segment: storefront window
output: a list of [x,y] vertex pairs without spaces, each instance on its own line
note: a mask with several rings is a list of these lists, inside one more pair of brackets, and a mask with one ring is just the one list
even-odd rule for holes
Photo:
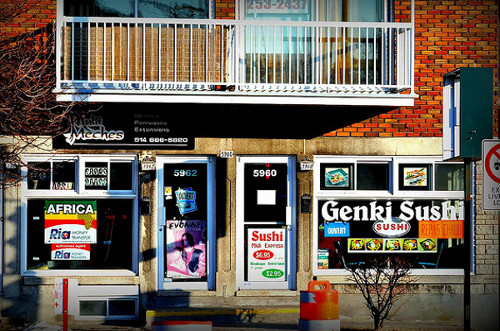
[[[315,180],[316,202],[315,228],[316,238],[315,251],[316,274],[326,274],[361,264],[376,256],[398,256],[412,262],[415,269],[463,269],[464,231],[463,172],[463,165],[456,163],[443,163],[430,157],[412,158],[386,158],[388,162],[374,162],[366,157],[318,157],[315,161],[316,176]],[[343,177],[343,190],[331,189],[331,179],[339,177],[339,171]],[[355,186],[347,184],[355,175]],[[344,163],[345,159],[354,163]]]
[[136,269],[137,240],[134,236],[134,229],[137,223],[136,208],[137,201],[134,186],[135,156],[108,157],[104,156],[68,156],[49,157],[29,156],[23,171],[26,175],[23,214],[24,255],[22,265],[26,275],[42,273],[48,270],[76,271],[81,270],[121,270],[132,271]]
[[28,162],[28,189],[33,190],[75,190],[75,165],[74,161],[48,161],[46,162]]
[[430,190],[432,181],[431,174],[431,166],[428,164],[400,164],[399,169],[399,190]]
[[357,165],[356,180],[356,186],[358,190],[382,190],[389,191],[389,163],[381,163],[365,164],[361,163]]
[[353,190],[353,181],[354,165],[346,163],[338,163],[330,164],[326,163],[321,165],[321,176],[320,181],[321,189],[326,190]]
[[460,253],[463,249],[464,224],[463,219],[463,202],[456,200],[381,200],[319,200],[318,205],[319,214],[318,241],[318,269],[334,269],[350,267],[376,255],[384,255],[389,254],[402,257],[414,263],[414,268],[463,268],[463,257]]
[[463,187],[464,171],[462,164],[436,164],[435,168],[436,188],[434,188],[438,191],[463,191]]
[[27,269],[32,270],[75,269],[132,269],[132,249],[130,244],[133,240],[132,236],[133,200],[92,199],[86,200],[72,200],[28,200],[27,245]]
[[85,190],[132,190],[132,162],[85,162]]

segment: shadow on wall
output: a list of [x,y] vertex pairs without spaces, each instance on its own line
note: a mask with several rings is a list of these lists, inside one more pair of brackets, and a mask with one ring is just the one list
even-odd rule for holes
[[[160,112],[174,123],[178,123],[175,130],[196,137],[231,138],[311,139],[335,130],[387,112],[393,109],[386,107],[356,107],[322,106],[272,105],[232,105],[194,104],[186,106],[186,104],[140,104],[141,109],[146,109],[152,113]],[[114,118],[120,118],[119,114],[124,111],[134,111],[135,106],[116,103],[103,105],[103,110],[108,114],[117,114]]]
[[[3,295],[0,301],[0,316],[2,324],[21,325],[28,320],[37,320],[41,318],[44,308],[39,307],[40,297],[40,286],[43,280],[37,277],[32,277],[27,281],[21,277],[21,210],[19,204],[17,188],[10,188],[2,190],[2,208],[3,214],[2,231],[3,257],[2,255],[3,268],[2,279]],[[8,209],[4,208],[8,205]]]

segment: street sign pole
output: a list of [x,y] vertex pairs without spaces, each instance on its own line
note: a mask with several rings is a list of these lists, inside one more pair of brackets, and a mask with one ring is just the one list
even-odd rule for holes
[[66,278],[64,279],[63,280],[63,331],[67,331],[68,329],[68,279]]
[[471,283],[470,271],[471,267],[471,201],[471,183],[472,159],[468,158],[464,158],[464,199],[465,197],[464,206],[464,331],[470,331],[471,326],[470,313],[471,291],[470,287]]

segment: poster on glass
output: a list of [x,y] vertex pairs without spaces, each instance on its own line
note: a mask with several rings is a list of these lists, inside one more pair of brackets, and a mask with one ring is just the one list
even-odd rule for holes
[[206,255],[207,257],[206,247],[207,237],[206,222],[202,220],[170,220],[166,222],[165,231],[166,254],[165,265],[165,276],[166,280],[199,279],[206,277]]

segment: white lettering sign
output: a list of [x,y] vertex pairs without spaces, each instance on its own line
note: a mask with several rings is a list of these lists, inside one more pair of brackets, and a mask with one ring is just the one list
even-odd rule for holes
[[402,221],[409,221],[414,219],[418,221],[427,220],[464,220],[463,202],[461,201],[458,207],[451,204],[447,201],[443,201],[440,205],[428,206],[423,206],[419,205],[414,201],[407,200],[400,203],[399,208],[400,212],[399,215],[393,215],[392,209],[393,205],[392,201],[373,201],[366,205],[353,206],[347,205],[343,205],[339,206],[339,201],[333,200],[329,200],[324,203],[321,209],[321,215],[325,221],[331,222],[338,221],[346,222],[349,221],[377,221],[392,220],[394,217]]

